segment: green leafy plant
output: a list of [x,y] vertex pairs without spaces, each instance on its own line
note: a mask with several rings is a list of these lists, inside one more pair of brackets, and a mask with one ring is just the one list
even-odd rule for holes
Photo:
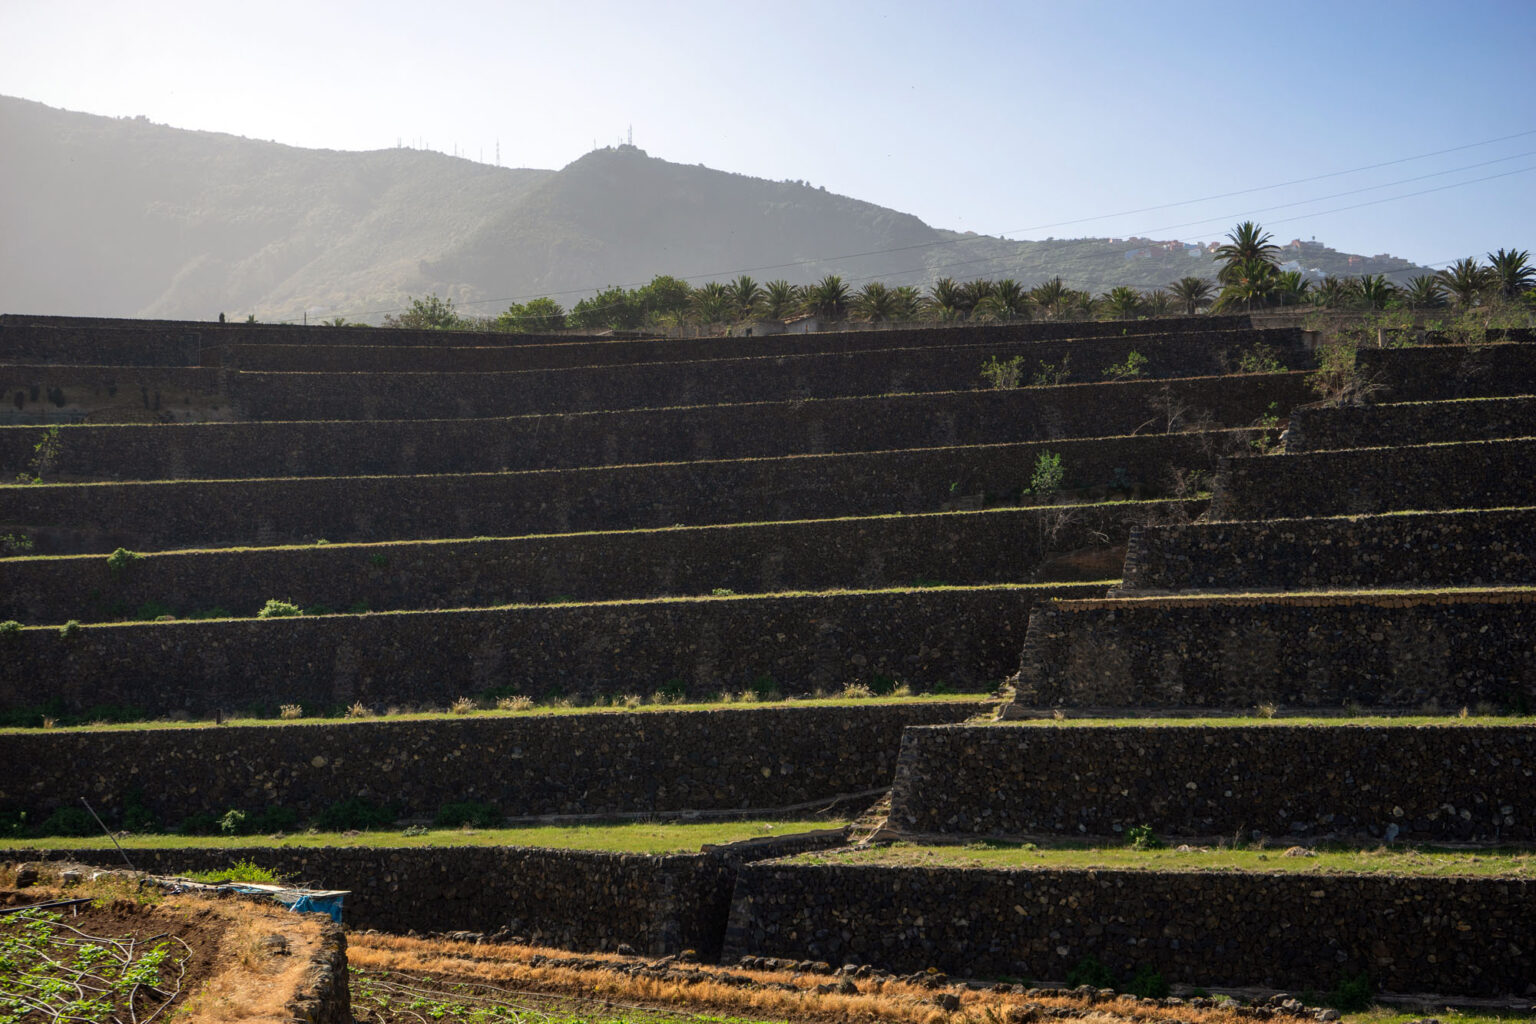
[[0,534],[0,555],[17,555],[29,553],[34,549],[35,545],[31,537],[24,533]]
[[81,807],[67,806],[58,809],[53,812],[37,826],[37,834],[41,836],[62,836],[79,837],[97,835],[101,830],[91,815]]
[[236,809],[231,809],[218,819],[219,831],[225,835],[246,835],[249,830],[247,823],[247,814],[243,811]]
[[1048,500],[1060,490],[1064,482],[1065,473],[1060,454],[1042,450],[1038,455],[1032,473],[1029,486],[1026,493]]
[[439,808],[434,818],[434,826],[441,828],[456,828],[466,826],[482,828],[492,828],[500,825],[504,817],[497,808],[489,804],[477,801],[446,802]]
[[1105,379],[1115,381],[1139,378],[1145,374],[1149,361],[1145,356],[1134,350],[1130,350],[1123,362],[1111,365],[1105,368],[1103,375]]
[[1059,363],[1041,361],[1036,372],[1031,379],[1031,386],[1037,387],[1058,386],[1066,383],[1070,376],[1070,355],[1064,355]]
[[77,638],[82,631],[82,626],[80,621],[71,619],[59,628],[61,638],[67,641]]
[[1264,343],[1257,343],[1244,351],[1238,361],[1238,372],[1243,374],[1274,373],[1284,372],[1285,367],[1274,348]]
[[147,556],[120,547],[107,557],[107,565],[114,575],[120,576],[127,570],[143,560]]
[[15,620],[0,621],[0,639],[16,639],[20,637],[22,630],[22,624]]
[[1010,389],[1019,387],[1023,374],[1024,356],[1016,356],[1006,360],[1001,360],[996,357],[989,358],[982,366],[981,375],[990,387],[998,389]]
[[1127,830],[1127,836],[1133,849],[1140,850],[1150,850],[1162,848],[1164,844],[1156,835],[1150,824],[1143,824],[1138,826],[1133,826]]
[[397,817],[396,811],[362,797],[354,797],[327,806],[316,818],[317,827],[327,831],[362,830],[384,827],[393,824]]
[[303,614],[302,610],[294,603],[277,599],[269,599],[258,613],[258,618],[264,618],[297,617]]
[[282,884],[283,878],[270,869],[259,866],[248,860],[242,859],[225,868],[183,873],[185,877],[194,881],[211,882],[229,881],[263,884]]
[[1073,987],[1087,985],[1097,988],[1113,987],[1115,980],[1113,972],[1093,955],[1085,955],[1067,972],[1066,981],[1068,986]]
[[1344,1013],[1360,1012],[1369,1008],[1374,990],[1372,983],[1368,975],[1362,972],[1356,975],[1346,975],[1341,977],[1335,990],[1329,994],[1326,1001],[1336,1009]]
[[1132,979],[1123,988],[1129,994],[1144,998],[1166,998],[1170,993],[1170,987],[1164,976],[1148,965],[1141,965]]

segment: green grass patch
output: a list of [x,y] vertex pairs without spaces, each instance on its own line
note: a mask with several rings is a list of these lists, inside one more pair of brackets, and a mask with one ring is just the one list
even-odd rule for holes
[[[376,725],[381,723],[569,716],[597,714],[654,714],[724,710],[741,711],[764,710],[788,707],[862,707],[988,701],[991,694],[930,693],[906,696],[875,696],[863,697],[821,696],[761,699],[749,690],[725,699],[671,702],[663,700],[632,705],[605,703],[582,706],[566,705],[559,701],[516,710],[480,709],[466,714],[440,710],[390,713],[363,717],[344,717],[344,712],[288,719],[257,717],[226,718],[221,725],[209,721],[109,721],[50,728],[49,733],[148,730],[225,729],[241,727],[298,727],[324,725]],[[37,733],[40,729],[28,727],[0,728],[0,734]]]
[[1342,1024],[1411,1024],[1431,1016],[1445,1024],[1528,1024],[1536,1019],[1530,1013],[1512,1012],[1503,1013],[1490,1010],[1467,1011],[1453,1007],[1442,1007],[1429,1011],[1418,1009],[1412,1011],[1377,1005],[1365,1011],[1343,1014]]
[[[765,821],[753,820],[688,823],[639,823],[451,829],[393,828],[352,834],[337,832],[306,832],[277,838],[244,836],[189,836],[177,834],[138,834],[118,837],[124,849],[281,849],[327,847],[409,848],[440,846],[519,846],[650,854],[697,852],[703,845],[728,843],[755,838],[786,835],[844,826],[845,820],[802,819]],[[110,844],[100,835],[94,837],[0,840],[0,848],[7,851],[94,849]],[[227,877],[222,870],[210,874]]]
[[261,867],[246,859],[240,859],[227,868],[214,870],[186,872],[181,876],[194,881],[211,882],[227,881],[266,884],[282,884],[283,879],[268,868]]
[[1203,714],[1186,717],[1175,717],[1162,714],[1147,717],[1061,718],[1018,719],[984,723],[988,725],[1031,728],[1223,728],[1256,727],[1481,727],[1536,726],[1536,715],[1522,714],[1500,715],[1473,715],[1445,714],[1363,715],[1344,713],[1334,716],[1305,713],[1290,715],[1279,711],[1273,718],[1246,712],[1229,716]]
[[960,845],[926,845],[903,843],[860,850],[838,850],[804,854],[791,859],[798,863],[1010,869],[1084,870],[1091,869],[1181,872],[1232,872],[1316,875],[1361,875],[1536,878],[1536,851],[1512,848],[1474,851],[1433,847],[1317,848],[1299,856],[1287,853],[1304,847],[1251,848],[1170,846],[1136,849],[1128,845],[1110,846],[1062,841],[1027,843],[983,840]]

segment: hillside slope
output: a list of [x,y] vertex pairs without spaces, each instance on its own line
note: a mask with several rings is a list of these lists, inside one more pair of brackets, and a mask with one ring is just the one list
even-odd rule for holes
[[[937,278],[1015,277],[1029,285],[1058,274],[1071,286],[1098,293],[1121,283],[1149,289],[1187,275],[1214,276],[1214,263],[1205,254],[1151,249],[1126,255],[1140,243],[1097,239],[1018,241],[938,230],[907,214],[794,182],[776,182],[654,159],[630,145],[593,151],[559,171],[499,168],[432,152],[402,149],[361,152],[309,150],[226,135],[63,111],[25,100],[0,97],[0,238],[0,311],[201,318],[254,312],[263,320],[331,317],[376,321],[411,296],[432,293],[454,298],[465,312],[493,315],[513,299],[555,294],[566,306],[606,285],[636,286],[663,272],[700,281],[748,272],[761,281],[779,277],[802,284],[836,272],[855,288],[866,279],[925,286]],[[1398,273],[1423,270],[1390,258],[1355,262],[1320,245],[1298,255],[1304,265],[1335,273]]]

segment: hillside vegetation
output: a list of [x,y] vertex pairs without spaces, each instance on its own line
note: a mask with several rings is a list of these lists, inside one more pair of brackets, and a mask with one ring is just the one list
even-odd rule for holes
[[[941,231],[910,215],[835,194],[802,182],[776,182],[658,160],[631,146],[593,151],[559,171],[503,168],[409,148],[359,153],[301,149],[258,140],[64,111],[0,96],[0,174],[8,185],[0,198],[7,243],[0,253],[0,310],[212,320],[219,312],[268,320],[335,317],[376,322],[415,295],[440,294],[468,313],[494,316],[513,300],[551,294],[565,306],[608,285],[635,286],[660,274],[723,280],[743,271],[805,285],[832,273],[853,284],[866,279],[924,287],[941,278],[1017,278],[1027,287],[1059,275],[1068,286],[1097,295],[1118,285],[1154,289],[1183,276],[1213,276],[1215,265],[1204,253],[1144,249],[1144,240],[1077,239],[1024,242]],[[1422,271],[1393,259],[1358,261],[1319,245],[1295,257],[1330,274]]]

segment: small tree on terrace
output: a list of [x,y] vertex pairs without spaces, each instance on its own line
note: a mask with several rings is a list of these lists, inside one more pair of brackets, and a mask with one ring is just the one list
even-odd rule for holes
[[419,330],[450,330],[462,326],[463,322],[455,311],[452,299],[443,299],[433,294],[423,298],[412,298],[410,306],[398,315],[387,315],[384,320],[384,326],[388,327]]

